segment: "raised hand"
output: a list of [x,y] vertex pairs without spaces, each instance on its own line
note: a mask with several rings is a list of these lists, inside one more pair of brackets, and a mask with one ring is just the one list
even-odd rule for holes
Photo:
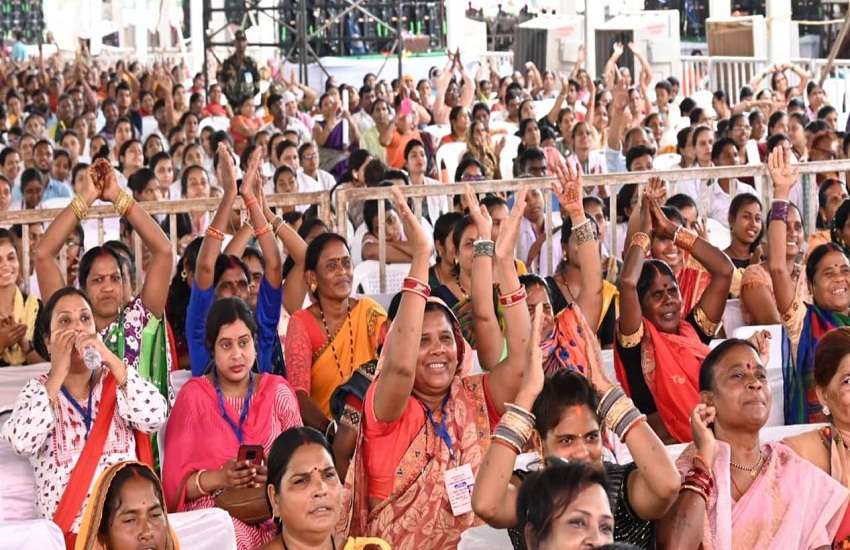
[[553,187],[560,204],[571,218],[584,214],[583,199],[583,187],[581,168],[578,164],[574,166],[561,160],[553,166],[555,174],[558,178]]
[[76,331],[72,329],[56,331],[51,335],[49,349],[51,367],[50,372],[50,377],[55,376],[60,385],[64,380],[70,368],[71,356],[74,349],[74,343],[77,336]]
[[397,212],[401,220],[408,243],[413,247],[414,253],[414,260],[417,257],[430,261],[430,257],[433,249],[433,245],[419,222],[407,203],[399,187],[394,185],[390,190],[393,196],[393,201]]
[[629,100],[628,86],[623,78],[617,80],[612,90],[612,94],[613,98],[612,102],[613,108],[619,111],[623,111],[628,106]]
[[543,303],[538,303],[535,307],[534,314],[532,318],[530,339],[528,345],[528,360],[524,369],[522,381],[517,398],[517,402],[528,402],[533,403],[542,390],[544,383],[545,377],[543,369],[543,353],[540,344],[541,336],[540,334],[543,316]]
[[217,149],[218,161],[217,171],[219,184],[221,185],[226,195],[236,196],[236,172],[234,163],[228,147],[224,142],[220,142]]
[[644,196],[644,200],[648,201],[652,222],[653,234],[660,238],[673,239],[676,231],[680,226],[668,219],[657,203]]
[[747,339],[751,343],[755,346],[763,363],[767,363],[769,360],[770,345],[771,335],[769,331],[765,330],[761,330],[756,332]]
[[517,240],[518,240],[519,230],[526,205],[526,199],[528,192],[528,187],[523,187],[516,193],[514,205],[507,220],[502,225],[499,232],[499,236],[496,242],[496,259],[514,259]]
[[618,58],[623,54],[624,50],[623,44],[619,42],[615,42],[612,47],[613,53]]
[[263,197],[263,178],[261,170],[263,149],[257,146],[250,156],[243,177],[243,182],[241,189],[243,196],[246,200],[249,196],[253,196],[259,199]]
[[650,178],[646,187],[644,190],[644,195],[648,197],[658,205],[662,205],[666,202],[667,191],[665,182],[657,177]]
[[799,174],[799,166],[792,164],[791,159],[791,150],[783,147],[776,147],[770,154],[768,158],[768,171],[774,186],[774,198],[782,200],[787,200],[791,189],[797,181]]
[[693,440],[699,455],[709,468],[712,468],[716,452],[716,441],[715,436],[710,427],[714,420],[716,415],[716,411],[715,407],[700,403],[694,409],[690,417],[690,423],[692,432]]
[[479,204],[478,199],[471,185],[466,183],[464,195],[466,200],[466,204],[469,210],[469,214],[473,221],[478,231],[478,239],[489,240],[492,236],[492,220],[490,215],[485,206]]

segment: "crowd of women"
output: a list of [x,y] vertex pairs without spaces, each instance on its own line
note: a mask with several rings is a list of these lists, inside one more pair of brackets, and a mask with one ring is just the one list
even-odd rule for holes
[[[850,548],[850,392],[850,201],[843,173],[819,173],[804,184],[797,163],[850,157],[850,143],[818,85],[799,67],[773,66],[733,101],[718,91],[710,109],[680,95],[676,78],[657,80],[638,50],[639,77],[616,65],[624,49],[618,44],[601,77],[594,81],[580,63],[569,77],[534,67],[502,76],[484,66],[472,75],[457,53],[421,81],[405,74],[389,83],[369,73],[358,88],[329,79],[322,94],[267,66],[260,71],[262,94],[238,96],[239,87],[187,77],[182,66],[52,58],[22,65],[3,60],[0,85],[4,147],[0,153],[0,211],[57,208],[49,223],[0,227],[0,360],[5,367],[49,362],[49,370],[25,384],[1,430],[4,439],[33,465],[38,513],[60,526],[69,549],[179,548],[168,514],[218,507],[231,514],[238,549],[456,548],[467,532],[486,532],[517,548]],[[271,207],[272,194],[388,187],[393,201],[348,201],[344,228],[332,232],[315,206]],[[403,288],[387,302],[354,289],[355,264],[377,258],[383,232],[387,262],[405,264]],[[587,187],[581,174],[651,170],[658,156],[670,152],[693,180]],[[765,162],[772,188],[768,205],[746,178],[706,179],[700,168]],[[739,299],[745,325],[781,325],[782,357],[770,357],[771,333],[761,329],[744,341],[722,324],[730,299]],[[217,208],[160,219],[139,203],[217,197]],[[781,399],[784,424],[815,424],[780,442],[761,437],[775,399]],[[439,186],[445,179],[467,182],[464,195],[407,199],[405,186]],[[480,193],[476,181],[551,176],[507,193]],[[119,219],[102,243],[89,209],[111,204]],[[800,201],[817,185],[818,231],[806,236]],[[452,175],[436,160],[438,149],[458,142],[467,148]],[[783,372],[783,394],[775,396],[767,380],[769,365]],[[550,199],[559,219],[554,233],[545,215]],[[176,392],[171,378],[180,369],[191,378]],[[617,194],[618,212],[607,212],[609,195]],[[548,113],[535,113],[536,104],[553,99]],[[671,443],[688,444],[678,457],[669,453]],[[615,368],[607,370],[602,351],[613,354]]]

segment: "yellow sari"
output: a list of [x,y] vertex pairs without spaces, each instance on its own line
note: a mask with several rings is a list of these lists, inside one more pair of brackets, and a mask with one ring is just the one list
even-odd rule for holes
[[382,325],[387,319],[386,312],[378,303],[369,298],[361,297],[351,312],[349,318],[340,328],[331,341],[327,340],[313,355],[314,359],[311,374],[311,398],[328,418],[331,418],[330,403],[331,397],[336,388],[347,381],[359,366],[377,358],[377,348]]
[[[102,521],[107,495],[114,479],[125,468],[130,465],[148,470],[158,481],[158,477],[148,465],[135,461],[126,461],[116,463],[103,471],[95,483],[86,506],[74,548],[76,550],[107,550],[105,546],[98,536],[98,532]],[[166,550],[181,550],[176,534],[169,524],[166,514],[165,519],[167,532],[166,545]],[[163,499],[163,491],[161,482],[157,481],[158,496]],[[164,499],[161,503],[165,514],[165,504]]]
[[[19,289],[15,289],[15,294],[13,304],[12,318],[17,323],[23,323],[27,325],[27,329],[25,337],[29,342],[33,341],[37,315],[39,310],[39,303],[36,297],[30,294],[25,300],[22,293]],[[0,353],[0,362],[4,363],[11,366],[18,366],[26,364],[26,354],[17,343],[2,351],[4,352]]]

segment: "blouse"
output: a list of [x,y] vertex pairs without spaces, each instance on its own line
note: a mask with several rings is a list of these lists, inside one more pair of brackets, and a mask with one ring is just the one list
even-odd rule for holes
[[[18,455],[27,456],[33,468],[36,485],[36,500],[40,515],[47,519],[52,518],[85,445],[88,433],[82,415],[61,391],[55,404],[51,404],[45,385],[47,374],[28,382],[18,396],[12,414],[2,429],[2,435]],[[134,368],[127,368],[127,380],[125,386],[116,390],[117,398],[115,413],[92,483],[96,481],[101,472],[117,462],[137,459],[134,429],[149,433],[157,431],[165,422],[167,406],[165,399],[153,385],[142,378]],[[100,376],[92,391],[92,407],[95,420],[100,406],[104,376]],[[82,514],[82,508],[71,527],[75,533],[79,530]]]

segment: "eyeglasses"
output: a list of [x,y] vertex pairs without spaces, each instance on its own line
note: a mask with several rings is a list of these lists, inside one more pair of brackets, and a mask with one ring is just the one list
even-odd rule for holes
[[464,174],[461,179],[461,181],[465,182],[480,181],[484,181],[486,176],[482,175],[478,175]]
[[218,286],[218,290],[227,290],[233,294],[237,294],[248,290],[249,286],[248,282],[244,280],[240,280],[236,281],[230,281],[220,282]]
[[350,257],[345,257],[343,258],[329,261],[324,264],[326,271],[333,273],[340,271],[348,271],[352,269],[352,263]]

